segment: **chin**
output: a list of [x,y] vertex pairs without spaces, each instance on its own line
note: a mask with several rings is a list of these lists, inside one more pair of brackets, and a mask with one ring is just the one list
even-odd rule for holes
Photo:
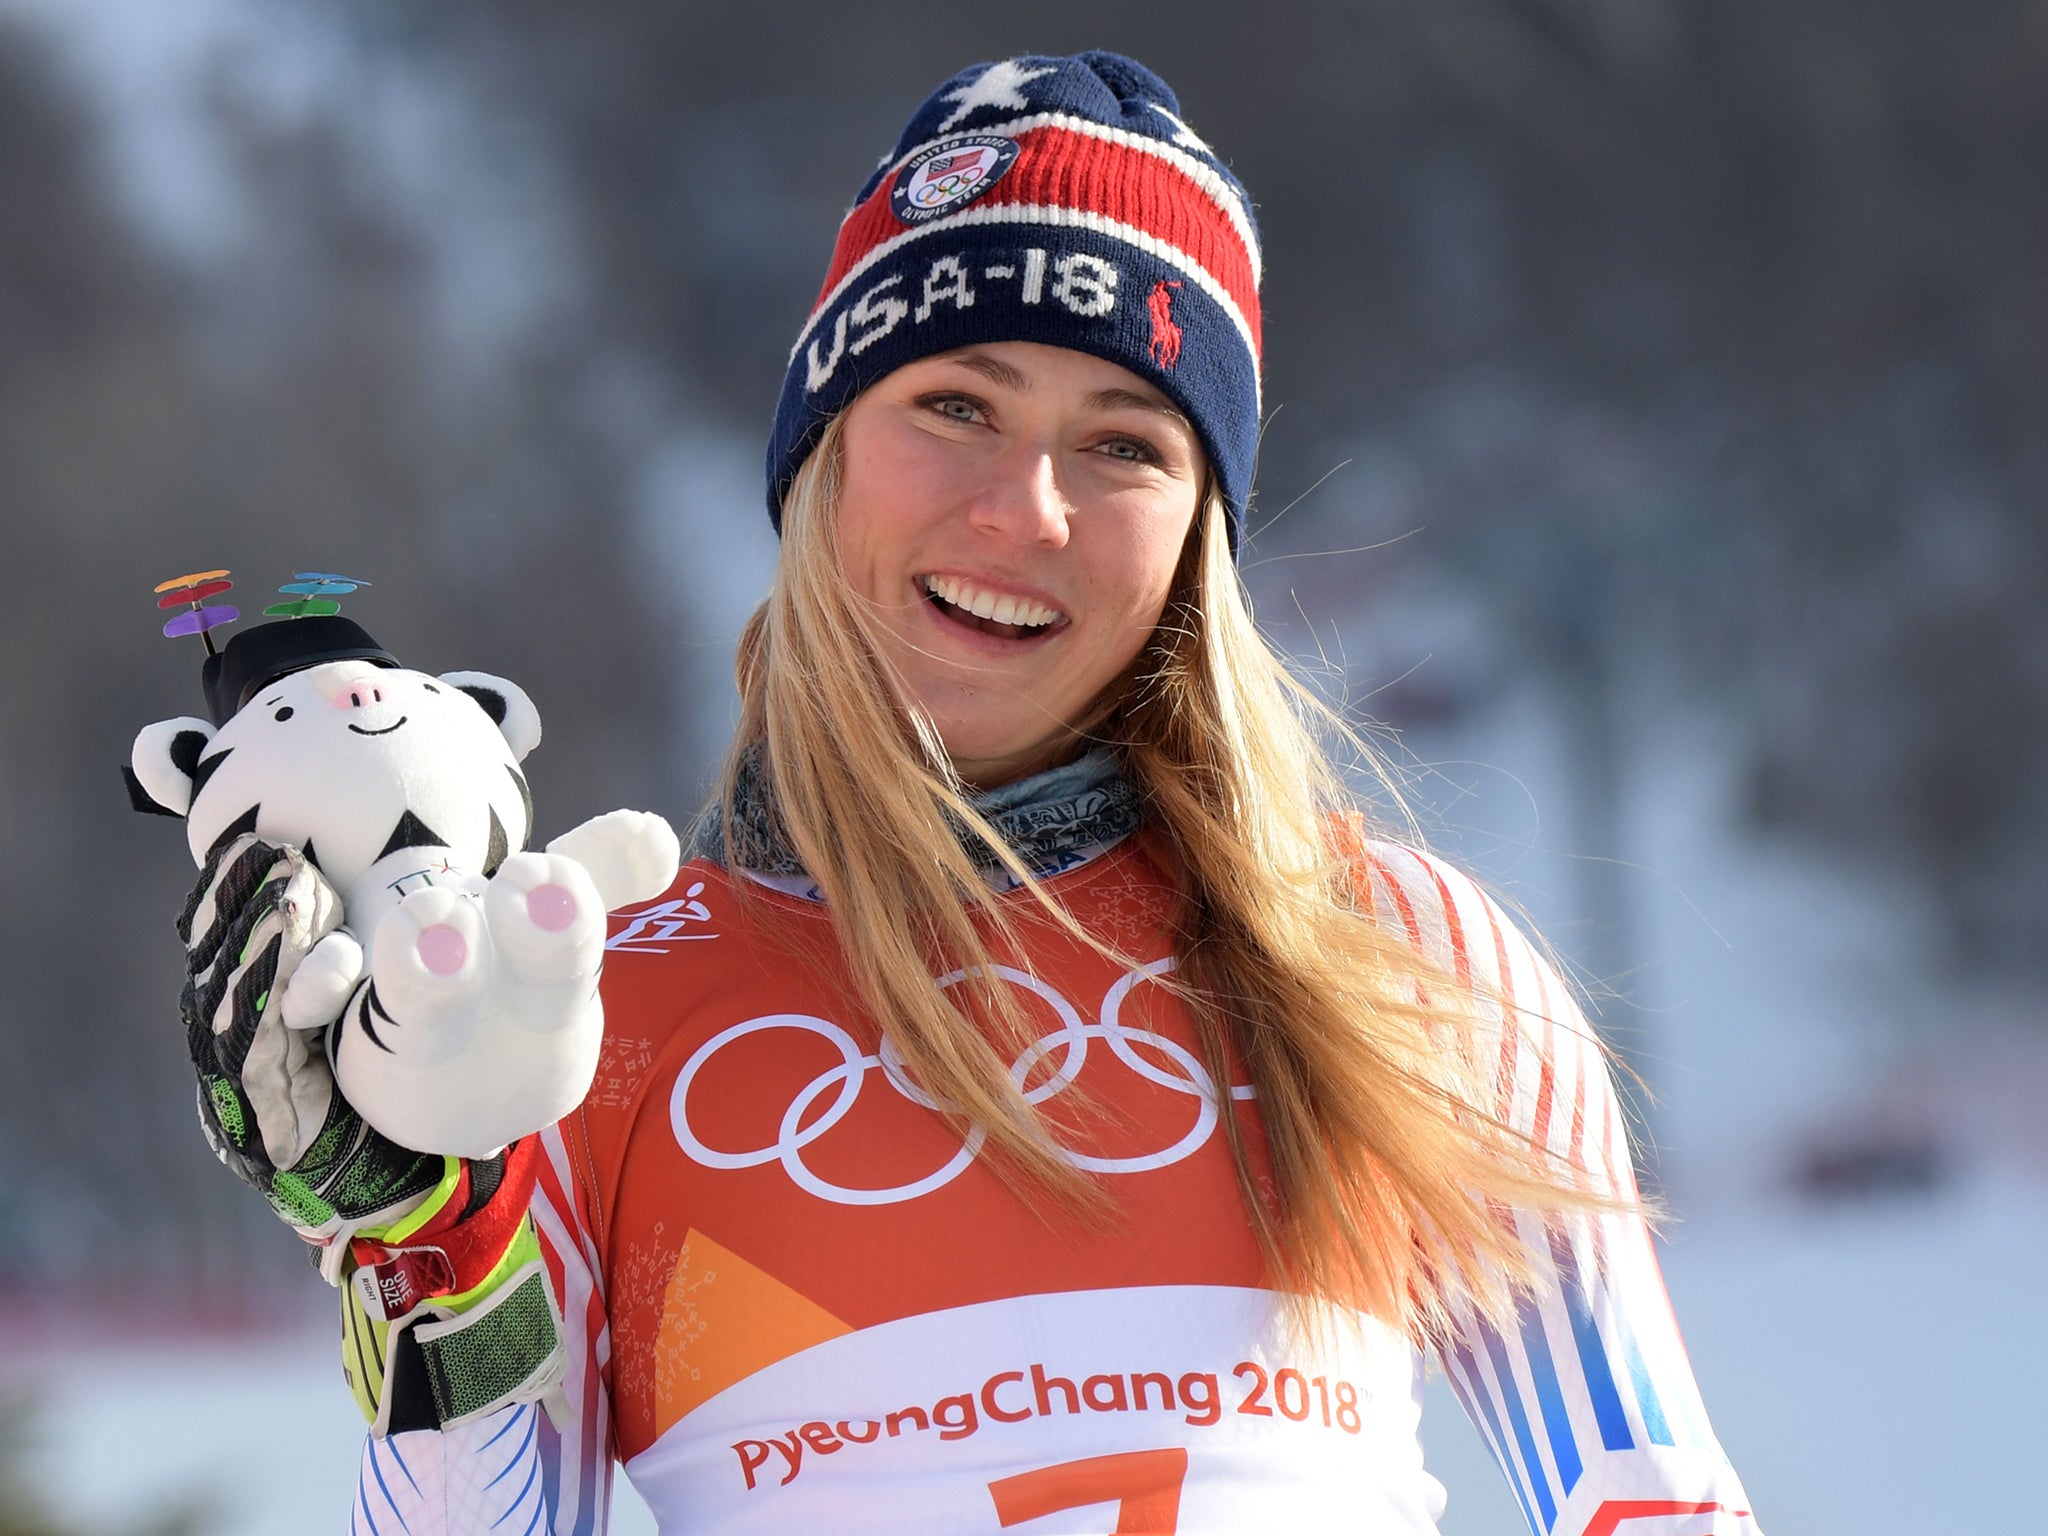
[[[950,709],[921,698],[919,706],[965,781],[985,789],[1023,777],[1070,759],[1079,751],[1079,739],[1069,727],[1052,725],[1055,720],[1068,718],[1065,710],[1057,710],[1034,699],[1013,694],[994,698],[979,689],[965,699],[954,693]],[[1029,721],[1043,728],[1027,735],[1019,730],[1020,723]]]

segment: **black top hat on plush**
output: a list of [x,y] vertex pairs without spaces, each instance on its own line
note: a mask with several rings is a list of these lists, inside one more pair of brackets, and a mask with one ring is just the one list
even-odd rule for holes
[[397,658],[377,643],[359,624],[338,614],[285,619],[240,631],[217,653],[206,658],[201,681],[214,725],[225,725],[255,692],[287,674],[330,662],[358,659],[393,668],[400,666]]

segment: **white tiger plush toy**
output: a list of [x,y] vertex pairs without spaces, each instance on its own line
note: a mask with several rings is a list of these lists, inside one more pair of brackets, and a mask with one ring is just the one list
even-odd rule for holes
[[241,633],[206,674],[217,726],[189,716],[148,725],[134,740],[132,774],[152,801],[185,818],[194,861],[241,832],[300,847],[342,898],[340,918],[284,983],[282,1018],[295,1031],[338,1024],[329,1047],[337,1084],[362,1117],[394,1141],[420,1151],[481,1158],[573,1111],[593,1079],[603,1028],[598,986],[608,911],[657,896],[676,877],[679,840],[661,816],[620,809],[584,822],[537,852],[522,852],[532,831],[532,800],[518,764],[541,738],[540,719],[527,694],[507,680],[474,671],[432,676],[402,668],[346,619],[289,620]]

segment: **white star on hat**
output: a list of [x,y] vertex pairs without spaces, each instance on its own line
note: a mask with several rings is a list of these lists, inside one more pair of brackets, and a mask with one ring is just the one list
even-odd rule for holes
[[947,93],[943,99],[955,103],[955,110],[936,126],[935,133],[945,133],[976,111],[986,107],[1026,110],[1030,104],[1019,88],[1031,80],[1055,72],[1049,67],[1027,70],[1020,68],[1018,60],[1012,59],[992,64],[970,84]]

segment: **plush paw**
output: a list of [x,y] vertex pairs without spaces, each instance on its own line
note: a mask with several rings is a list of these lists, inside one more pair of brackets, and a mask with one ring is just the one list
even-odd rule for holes
[[381,1006],[399,1019],[442,1015],[468,1007],[488,986],[493,966],[493,944],[482,905],[474,898],[444,887],[430,887],[407,896],[378,926],[371,943],[371,972]]
[[525,852],[509,856],[485,888],[484,909],[496,950],[507,966],[527,981],[544,984],[594,979],[601,964],[606,911],[588,872],[578,860],[557,854]]
[[674,881],[680,862],[680,842],[668,822],[657,814],[621,809],[588,820],[549,843],[547,853],[575,858],[589,873],[605,912],[655,898]]
[[290,977],[280,1000],[281,1018],[288,1028],[304,1030],[324,1027],[339,1017],[347,1001],[364,974],[365,959],[361,945],[348,932],[335,929],[317,943]]

